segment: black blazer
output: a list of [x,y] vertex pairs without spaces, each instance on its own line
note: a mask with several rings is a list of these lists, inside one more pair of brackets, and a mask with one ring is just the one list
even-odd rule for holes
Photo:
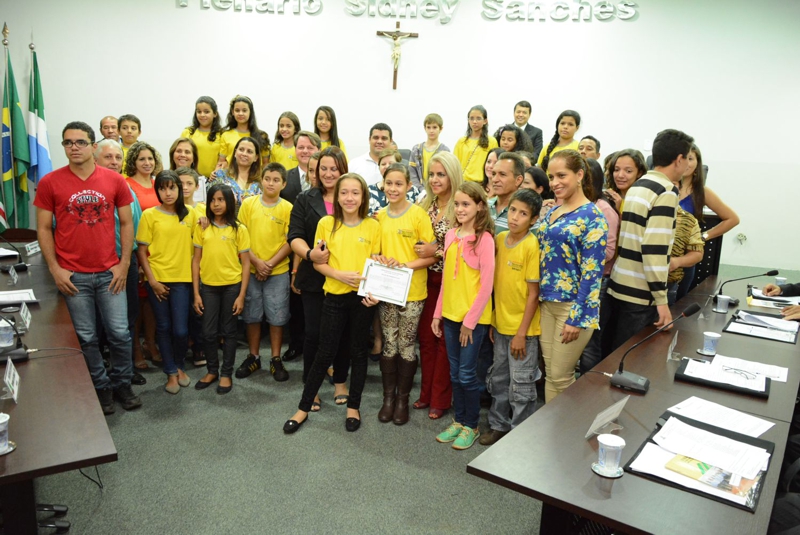
[[280,197],[288,201],[294,205],[297,197],[302,191],[302,185],[301,187],[299,168],[296,167],[288,171],[286,187],[280,192]]
[[532,142],[534,147],[534,160],[538,160],[538,157],[543,147],[543,131],[540,129],[529,124],[527,124],[525,128],[525,133],[528,135]]
[[[314,238],[319,220],[327,214],[321,190],[313,188],[296,196],[290,218],[289,231],[287,241],[291,244],[294,239],[303,239],[311,248],[315,246]],[[322,292],[325,277],[314,269],[312,263],[303,258],[299,265],[295,280],[295,286],[298,290],[312,292]]]
[[800,283],[791,284],[781,285],[780,287],[782,291],[781,295],[786,296],[796,296],[800,295]]

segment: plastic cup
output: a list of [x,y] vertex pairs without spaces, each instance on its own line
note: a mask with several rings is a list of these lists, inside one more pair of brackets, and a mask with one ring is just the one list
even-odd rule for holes
[[787,284],[787,278],[785,277],[775,277],[775,284],[779,286]]
[[727,314],[730,301],[730,296],[721,295],[717,295],[717,303],[714,309],[715,312]]
[[0,318],[0,347],[9,347],[13,345],[14,341],[14,332],[13,328],[9,322],[5,318]]
[[623,470],[620,465],[622,452],[626,444],[624,439],[616,435],[610,434],[602,434],[597,437],[599,447],[598,452],[598,461],[592,464],[592,468],[595,473],[604,477],[619,477],[623,474]]
[[9,445],[8,440],[8,428],[10,417],[9,415],[4,413],[0,413],[0,453],[4,452],[8,449]]
[[721,336],[720,334],[712,332],[704,332],[703,353],[709,356],[716,355],[717,350],[717,346]]

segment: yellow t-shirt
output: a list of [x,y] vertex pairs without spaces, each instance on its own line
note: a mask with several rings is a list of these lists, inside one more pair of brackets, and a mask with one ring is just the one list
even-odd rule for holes
[[206,204],[202,202],[198,202],[192,207],[187,207],[194,211],[198,220],[202,217],[207,217]]
[[[361,272],[365,262],[370,256],[381,252],[381,233],[380,224],[372,218],[366,218],[357,225],[350,227],[342,223],[337,226],[335,233],[331,233],[335,222],[333,216],[324,216],[318,223],[314,241],[324,240],[330,253],[328,262],[329,266],[336,270]],[[325,293],[341,295],[356,291],[356,289],[333,278],[326,277],[323,289]]]
[[[321,151],[330,146],[331,146],[331,142],[329,141],[322,141],[321,144],[320,151]],[[339,143],[339,147],[344,153],[347,157],[347,153],[346,149],[345,144],[340,138]]]
[[[493,325],[501,335],[515,336],[523,319],[528,291],[527,282],[539,282],[540,276],[540,252],[538,240],[533,234],[529,234],[521,241],[510,247],[505,243],[509,232],[505,231],[496,236],[496,258],[494,280],[494,291],[495,309]],[[541,334],[540,317],[538,306],[534,316],[525,336],[537,336]]]
[[[480,286],[480,272],[470,267],[459,254],[457,241],[453,240],[445,254],[444,269],[442,277],[442,289],[443,293],[442,300],[442,316],[454,322],[463,322],[478,294]],[[492,314],[491,299],[486,305],[479,319],[478,324],[491,324]],[[456,276],[456,268],[458,264],[458,272]],[[473,236],[466,239],[473,240]]]
[[472,139],[466,136],[459,139],[456,144],[453,153],[458,158],[463,170],[463,179],[475,182],[483,182],[484,176],[484,167],[489,151],[498,147],[498,143],[494,137],[489,136],[489,144],[487,148],[483,148],[478,145],[479,139]]
[[218,131],[214,142],[208,142],[209,132],[203,132],[196,128],[194,133],[190,135],[190,128],[182,130],[181,137],[191,138],[197,147],[198,157],[198,161],[196,165],[197,172],[201,175],[209,178],[216,168],[221,148],[221,135]]
[[[229,165],[231,164],[233,152],[239,140],[244,137],[250,136],[250,132],[240,132],[236,129],[224,131],[219,137],[221,141],[220,142],[219,155],[224,155]],[[268,162],[270,154],[270,147],[265,147],[261,154],[263,162]]]
[[200,273],[203,285],[218,286],[235,284],[242,281],[242,267],[240,262],[239,255],[250,250],[250,240],[249,233],[246,227],[240,224],[237,231],[228,225],[220,227],[213,223],[204,230],[198,225],[195,230],[193,242],[195,247],[203,249],[200,265]]
[[[389,214],[387,206],[380,210],[375,216],[381,227],[381,249],[384,256],[394,258],[401,263],[407,263],[418,258],[413,246],[418,242],[431,243],[435,241],[431,219],[421,207],[411,203],[408,208],[402,215],[396,216]],[[413,274],[407,301],[418,301],[427,298],[427,269],[416,269]]]
[[[550,154],[550,158],[552,158],[554,154],[563,150],[570,149],[578,151],[579,140],[573,139],[573,142],[565,146],[560,147],[558,146],[555,147]],[[547,148],[549,144],[545,145],[539,155],[537,166],[541,167]]]
[[294,146],[287,148],[284,147],[281,142],[275,142],[273,146],[270,158],[271,163],[272,162],[280,163],[288,171],[298,166],[298,161],[296,155],[296,150]]
[[423,142],[422,151],[422,178],[423,182],[427,181],[428,177],[429,163],[432,157],[436,152],[438,148],[431,151],[428,151],[425,147]]
[[164,283],[188,283],[192,281],[191,272],[191,261],[193,253],[192,236],[197,220],[196,214],[191,208],[182,221],[178,221],[178,216],[163,211],[160,206],[144,210],[139,225],[136,238],[139,244],[147,245],[149,254],[148,260],[152,271],[157,281]]
[[[292,208],[292,204],[285,200],[279,198],[277,203],[273,205],[266,205],[261,196],[251,196],[243,201],[238,214],[238,220],[246,226],[251,236],[251,251],[261,260],[268,260],[274,256],[282,246],[286,244],[289,226],[289,221]],[[289,270],[289,258],[287,257],[273,267],[272,275],[279,275],[285,273]],[[255,267],[251,267],[251,274],[256,272]]]

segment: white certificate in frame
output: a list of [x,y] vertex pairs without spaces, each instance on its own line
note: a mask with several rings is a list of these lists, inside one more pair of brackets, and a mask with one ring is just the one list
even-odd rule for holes
[[358,295],[365,296],[369,293],[375,298],[381,301],[391,303],[402,307],[406,305],[414,270],[402,267],[388,267],[368,258],[365,263],[362,273],[363,279],[359,286]]

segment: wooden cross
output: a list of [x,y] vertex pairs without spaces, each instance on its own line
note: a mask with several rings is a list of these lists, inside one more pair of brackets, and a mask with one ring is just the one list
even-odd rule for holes
[[393,48],[391,58],[393,62],[394,69],[393,74],[393,89],[396,90],[397,86],[397,79],[399,63],[401,55],[401,40],[407,38],[417,38],[419,33],[404,33],[400,32],[400,23],[399,20],[396,24],[396,29],[392,32],[380,31],[376,32],[379,37],[390,37],[393,41]]

